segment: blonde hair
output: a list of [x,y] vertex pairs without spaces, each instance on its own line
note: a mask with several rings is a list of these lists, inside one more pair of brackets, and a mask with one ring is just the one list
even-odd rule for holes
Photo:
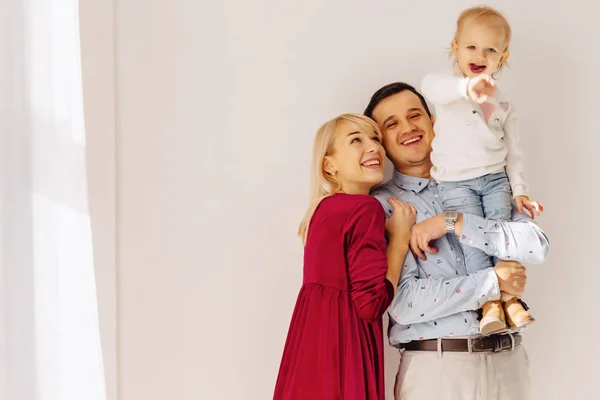
[[[474,22],[493,25],[496,28],[502,29],[504,34],[504,42],[505,48],[502,52],[509,50],[509,46],[512,34],[511,28],[506,18],[500,12],[493,8],[486,6],[476,6],[462,11],[458,18],[454,37],[451,43],[458,43],[458,40],[463,29],[467,22],[474,21]],[[457,61],[451,47],[450,52],[450,56],[455,62]],[[498,69],[500,71],[506,62],[502,62]]]
[[332,195],[341,190],[341,183],[335,176],[328,173],[324,170],[324,165],[325,157],[333,154],[334,150],[333,145],[338,132],[338,127],[342,124],[350,124],[355,126],[361,132],[367,132],[371,131],[376,133],[381,140],[382,136],[376,123],[368,117],[358,114],[349,114],[343,114],[327,122],[320,127],[315,137],[313,148],[311,178],[311,189],[309,206],[299,226],[298,233],[305,245],[306,242],[309,224],[315,211],[322,200]]

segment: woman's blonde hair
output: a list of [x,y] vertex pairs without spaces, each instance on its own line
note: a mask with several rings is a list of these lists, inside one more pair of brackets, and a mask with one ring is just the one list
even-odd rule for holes
[[324,165],[325,157],[333,154],[334,150],[333,145],[338,132],[338,127],[342,124],[349,124],[355,126],[359,132],[367,132],[371,131],[376,133],[381,140],[382,135],[376,123],[368,117],[358,114],[349,114],[343,114],[327,122],[319,128],[315,137],[313,148],[312,161],[310,203],[305,215],[300,224],[298,233],[304,243],[306,243],[309,225],[315,211],[322,200],[341,190],[341,183],[335,176],[328,173],[324,170]]
[[[509,50],[509,46],[512,34],[511,28],[506,18],[500,12],[493,8],[486,6],[476,6],[462,11],[458,18],[454,37],[451,43],[457,43],[461,33],[466,23],[472,21],[479,23],[487,24],[502,30],[504,34],[504,42],[505,48],[502,52]],[[450,52],[450,56],[455,62],[457,61],[451,47]],[[498,70],[499,72],[506,63],[505,61],[499,66]]]

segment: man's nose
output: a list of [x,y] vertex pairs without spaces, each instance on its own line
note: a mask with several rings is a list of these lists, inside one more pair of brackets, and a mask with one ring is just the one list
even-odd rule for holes
[[412,132],[416,128],[414,124],[409,120],[405,122],[401,125],[402,133],[407,133]]

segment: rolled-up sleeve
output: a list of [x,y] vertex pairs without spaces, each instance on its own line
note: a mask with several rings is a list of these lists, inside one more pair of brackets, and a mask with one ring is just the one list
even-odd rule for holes
[[478,310],[485,302],[500,299],[500,291],[497,277],[492,267],[465,276],[443,279],[418,279],[418,265],[413,255],[409,253],[405,261],[396,295],[389,309],[389,314],[395,322],[405,325],[431,321],[464,311]]
[[546,235],[536,223],[522,213],[513,213],[513,221],[495,221],[468,214],[463,214],[463,227],[460,239],[461,244],[479,249],[489,255],[494,256],[502,260],[514,260],[522,263],[539,264],[546,260],[549,249],[549,241]]

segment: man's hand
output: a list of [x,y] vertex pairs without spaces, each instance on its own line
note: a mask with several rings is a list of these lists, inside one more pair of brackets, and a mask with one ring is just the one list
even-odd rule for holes
[[435,216],[419,223],[413,226],[411,231],[410,248],[413,254],[423,260],[427,260],[424,252],[435,254],[437,253],[437,249],[431,246],[430,242],[439,238],[446,234],[446,224],[442,213]]
[[470,79],[467,85],[467,93],[468,97],[480,104],[485,102],[488,97],[493,97],[495,94],[495,84],[493,80],[490,75],[482,74]]
[[543,205],[536,201],[530,200],[528,196],[521,195],[515,197],[515,201],[517,205],[518,209],[521,214],[526,208],[530,214],[532,219],[535,219],[535,216],[539,216],[544,209]]
[[519,297],[523,295],[527,279],[526,268],[516,261],[499,261],[494,268],[496,274],[498,279],[499,286],[501,291]]

